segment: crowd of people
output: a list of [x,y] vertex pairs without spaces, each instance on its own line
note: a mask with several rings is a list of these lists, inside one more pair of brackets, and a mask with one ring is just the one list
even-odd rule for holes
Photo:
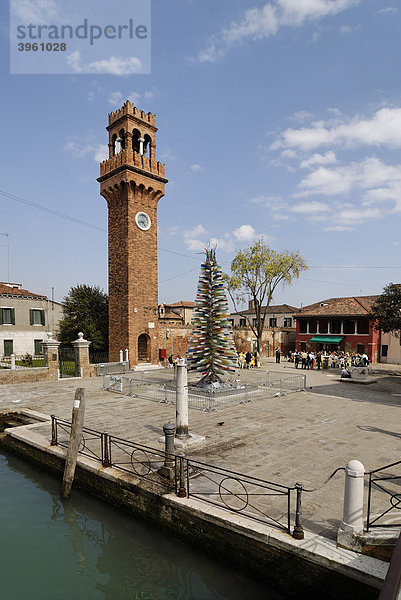
[[249,351],[245,353],[243,352],[238,352],[238,364],[240,369],[256,368],[260,367],[260,354],[256,351],[252,353]]
[[[300,368],[305,370],[314,369],[331,369],[338,368],[343,370],[353,366],[368,366],[370,362],[367,353],[354,353],[335,351],[331,352],[323,351],[314,352],[309,350],[307,351],[291,351],[283,357],[289,362],[293,362],[296,369]],[[261,361],[259,352],[247,352],[238,352],[238,365],[239,369],[244,369],[257,368],[261,366]],[[172,353],[167,360],[169,368],[175,365],[185,365],[185,359],[180,354],[174,359]],[[280,363],[281,352],[278,347],[275,351],[276,363]]]
[[295,368],[308,369],[329,369],[333,368],[346,369],[351,366],[369,366],[369,359],[366,353],[355,353],[332,351],[334,352],[321,351],[317,352],[309,351],[295,351],[288,354],[287,360],[294,362]]

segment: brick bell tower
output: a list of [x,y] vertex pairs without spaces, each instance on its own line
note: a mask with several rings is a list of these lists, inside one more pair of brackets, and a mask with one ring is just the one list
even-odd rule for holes
[[108,206],[109,295],[109,361],[119,361],[119,351],[128,348],[131,365],[140,362],[158,362],[158,288],[157,265],[157,202],[165,194],[165,165],[155,160],[156,140],[155,116],[138,109],[128,100],[122,108],[109,114],[107,130],[109,134],[109,158],[100,164],[100,193],[106,199]]

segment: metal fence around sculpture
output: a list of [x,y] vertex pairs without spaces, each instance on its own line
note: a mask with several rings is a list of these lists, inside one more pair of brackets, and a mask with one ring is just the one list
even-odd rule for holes
[[369,478],[368,489],[368,496],[367,515],[366,522],[368,531],[373,528],[401,528],[401,461],[397,461],[368,473]]
[[279,390],[284,393],[299,391],[306,389],[306,375],[296,374],[284,374],[280,372],[270,372],[272,371],[266,373],[266,386],[274,389]]
[[[243,384],[239,380],[231,383],[229,388],[223,386],[209,389],[197,387],[190,382],[188,386],[188,404],[190,408],[198,409],[206,412],[211,411],[217,411],[221,408],[251,402],[255,400],[275,396],[278,392],[281,396],[291,392],[304,390],[306,386],[306,375],[283,375],[279,373],[263,373],[250,383]],[[140,372],[130,375],[103,375],[103,389],[119,393],[132,398],[141,398],[168,404],[175,404],[176,398],[176,385],[173,370],[168,369],[158,372]]]
[[[207,412],[216,411],[225,406],[232,406],[254,401],[259,398],[266,397],[266,389],[256,385],[241,385],[233,384],[232,388],[215,388],[211,389],[199,388],[192,385],[188,385],[188,404],[190,408],[196,409]],[[148,379],[115,375],[103,375],[103,389],[123,394],[128,397],[145,399],[167,404],[176,404],[176,385],[175,380],[162,380],[154,378]]]
[[[172,454],[102,432],[84,427],[81,442],[78,453],[99,463],[105,468],[112,467],[130,475],[143,479],[166,493],[174,491],[180,497],[192,497],[227,510],[278,528],[291,533],[292,520],[295,515],[295,528],[292,535],[297,539],[296,530],[298,526],[298,534],[303,531],[300,520],[301,514],[301,496],[302,490],[298,485],[291,487],[253,477],[223,468],[188,459],[182,455]],[[71,430],[71,422],[51,415],[51,445],[67,448]],[[171,479],[160,475],[159,470],[168,460],[173,466]],[[293,503],[296,494],[296,505]]]

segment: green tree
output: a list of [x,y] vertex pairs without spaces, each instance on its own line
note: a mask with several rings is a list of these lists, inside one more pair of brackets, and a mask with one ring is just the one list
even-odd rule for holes
[[400,336],[401,324],[401,285],[399,284],[390,283],[383,288],[383,292],[377,299],[372,306],[371,311],[370,318],[374,320],[376,329],[381,330],[385,333],[393,332],[398,337]]
[[266,245],[262,239],[254,242],[250,247],[237,252],[231,264],[231,275],[226,275],[227,288],[233,303],[236,312],[238,312],[238,303],[243,302],[250,297],[253,303],[255,317],[255,321],[248,316],[244,315],[257,340],[258,351],[261,355],[262,343],[262,335],[268,308],[272,301],[274,292],[279,284],[290,285],[308,268],[305,262],[298,252],[290,251],[277,252]]
[[198,385],[204,385],[222,381],[220,375],[235,371],[237,367],[237,353],[235,347],[231,325],[228,319],[229,315],[228,304],[225,291],[223,275],[221,268],[216,262],[215,249],[206,250],[206,261],[202,263],[194,312],[191,324],[192,330],[188,341],[187,362],[189,371],[197,371],[203,375]]
[[68,294],[63,300],[64,312],[64,318],[60,321],[58,337],[59,341],[63,343],[70,343],[78,338],[78,332],[83,332],[86,339],[92,341],[91,349],[96,350],[107,350],[108,346],[108,295],[98,286],[91,286],[84,284],[71,287]]

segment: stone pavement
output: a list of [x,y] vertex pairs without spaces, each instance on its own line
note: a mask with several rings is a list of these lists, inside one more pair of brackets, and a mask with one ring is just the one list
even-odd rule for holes
[[[253,403],[221,408],[219,413],[190,410],[190,431],[206,436],[206,442],[201,448],[188,450],[186,455],[201,461],[273,482],[291,486],[300,481],[307,489],[321,485],[336,468],[343,467],[351,459],[359,459],[369,471],[400,459],[401,429],[399,422],[401,403],[401,377],[376,374],[379,383],[368,386],[348,385],[340,382],[338,370],[325,371],[307,371],[307,391],[294,393],[287,396],[261,399]],[[164,422],[175,420],[175,407],[146,400],[130,398],[102,390],[102,378],[89,378],[0,386],[0,411],[27,408],[70,419],[74,394],[76,387],[85,387],[87,393],[85,422],[86,426],[155,448],[162,448],[159,440]],[[339,472],[333,479],[318,491],[303,494],[303,508],[304,526],[312,532],[334,538],[342,513],[344,478],[343,472]],[[276,365],[267,360],[262,368],[285,373],[297,373],[292,363]],[[242,372],[242,379],[251,381],[256,373],[252,370]]]

